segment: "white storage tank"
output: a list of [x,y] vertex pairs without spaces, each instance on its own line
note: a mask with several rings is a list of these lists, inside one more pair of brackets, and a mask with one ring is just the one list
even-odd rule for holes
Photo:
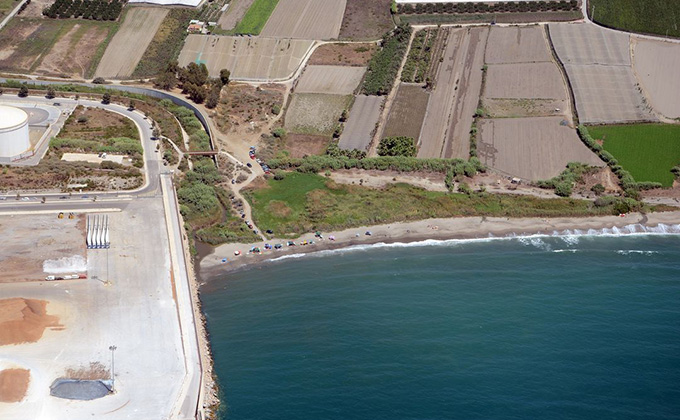
[[0,105],[0,157],[9,158],[16,157],[29,150],[30,146],[28,120],[28,114],[20,108],[10,106]]

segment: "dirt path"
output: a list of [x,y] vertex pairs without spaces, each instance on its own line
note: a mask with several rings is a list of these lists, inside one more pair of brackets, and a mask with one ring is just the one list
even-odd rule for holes
[[396,97],[400,81],[403,68],[408,56],[408,51],[410,50],[416,31],[412,31],[410,38],[408,47],[403,57],[401,62],[391,90],[387,97],[386,101],[384,102],[383,109],[379,118],[372,141],[368,148],[367,156],[377,156],[377,148],[386,124],[390,109]]

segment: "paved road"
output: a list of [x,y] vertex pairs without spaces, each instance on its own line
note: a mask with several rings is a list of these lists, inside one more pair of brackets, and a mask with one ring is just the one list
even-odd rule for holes
[[[79,105],[102,108],[125,116],[133,120],[138,127],[144,152],[146,180],[145,185],[138,189],[124,192],[130,194],[139,195],[157,192],[159,187],[159,176],[162,170],[161,158],[160,153],[156,152],[156,142],[151,140],[152,130],[150,121],[141,113],[137,111],[131,111],[122,105],[112,104],[106,105],[96,101],[86,100],[77,100],[59,97],[58,102],[64,107],[72,107]],[[28,105],[36,103],[50,106],[58,100],[35,96],[21,98],[14,96],[9,97],[1,96],[0,103],[24,104]],[[85,194],[92,198],[95,194],[98,198],[116,197],[123,193],[116,191],[108,191],[106,192],[94,192]],[[39,197],[45,197],[49,200],[64,196],[64,193],[42,193],[38,194],[21,194],[26,196]],[[36,153],[34,165],[41,153]]]

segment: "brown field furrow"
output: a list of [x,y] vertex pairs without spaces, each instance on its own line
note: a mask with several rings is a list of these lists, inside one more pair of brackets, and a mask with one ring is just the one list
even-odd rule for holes
[[334,66],[319,66],[311,65],[306,67],[295,87],[295,92],[300,93],[315,93],[338,94],[352,94],[362,80],[366,67]]
[[334,39],[338,38],[347,0],[280,0],[264,27],[260,35],[265,37],[319,40]]
[[567,94],[562,77],[556,65],[550,61],[541,63],[532,63],[489,65],[487,71],[484,96],[490,98],[566,99]]
[[485,46],[488,34],[488,28],[451,29],[443,61],[438,71],[436,85],[430,97],[423,127],[420,136],[418,157],[469,158],[469,145],[470,131],[475,111],[478,104],[481,88]]
[[653,107],[660,113],[669,118],[680,118],[680,44],[662,41],[633,37],[634,51],[633,64],[636,75]]
[[560,60],[563,64],[571,84],[580,123],[620,123],[657,120],[646,103],[633,73],[630,55],[630,34],[610,30],[586,23],[578,24],[549,24],[550,37]]
[[358,95],[352,108],[344,129],[339,141],[339,148],[348,150],[357,149],[366,151],[370,145],[376,125],[380,116],[381,106],[385,97],[375,96]]
[[312,41],[255,37],[211,36],[189,35],[179,57],[179,65],[185,66],[192,62],[206,63],[211,77],[218,77],[220,70],[225,68],[230,70],[233,79],[252,80],[268,80],[283,79],[291,76],[300,65],[304,57],[312,46]]
[[402,83],[399,87],[394,101],[391,106],[386,124],[381,137],[407,136],[417,140],[420,136],[426,110],[428,105],[429,93],[419,85],[407,84]]
[[108,46],[95,72],[96,76],[115,78],[124,78],[130,76],[136,67],[169,10],[167,9],[148,7],[132,7],[127,13],[123,22]]
[[603,162],[582,143],[574,129],[568,126],[562,117],[541,117],[537,118],[487,119],[481,121],[478,138],[478,155],[482,163],[505,174],[529,180],[538,180],[552,178],[564,170],[569,162],[580,162],[595,166],[604,166]]
[[513,63],[550,62],[551,58],[550,52],[545,48],[546,42],[542,26],[516,27],[500,27],[496,26],[491,28],[485,58],[485,63],[490,64]]

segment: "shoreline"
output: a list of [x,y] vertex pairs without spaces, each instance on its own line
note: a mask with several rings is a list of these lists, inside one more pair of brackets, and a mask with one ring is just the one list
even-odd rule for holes
[[[287,239],[273,239],[266,242],[272,244],[281,243],[285,246],[280,250],[264,250],[264,241],[247,244],[224,244],[213,248],[211,253],[204,255],[196,265],[200,288],[218,277],[233,272],[252,268],[281,257],[297,254],[305,255],[323,251],[335,250],[364,245],[424,242],[428,240],[461,240],[517,237],[534,235],[575,234],[587,235],[589,230],[620,229],[630,225],[641,226],[634,233],[644,233],[644,228],[654,228],[660,225],[680,225],[680,211],[647,214],[633,213],[624,216],[610,216],[539,218],[467,217],[440,219],[429,219],[411,222],[402,222],[353,228],[332,232],[322,232],[323,240],[319,240],[312,232],[295,239],[297,246],[289,247],[285,245]],[[254,246],[259,247],[263,252],[259,254],[252,254],[247,251]],[[303,246],[298,245],[305,240],[313,240],[315,244]],[[235,256],[234,251],[241,251],[241,256]],[[335,241],[328,240],[329,236],[335,236]],[[365,235],[367,231],[371,232],[370,236]]]

